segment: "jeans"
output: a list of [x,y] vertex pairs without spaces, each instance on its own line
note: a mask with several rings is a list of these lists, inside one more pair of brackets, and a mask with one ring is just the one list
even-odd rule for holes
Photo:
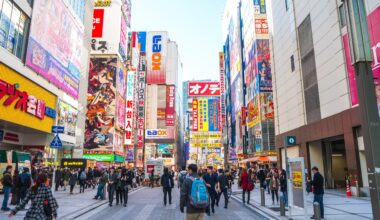
[[74,190],[75,185],[70,185],[70,192],[72,195],[73,192],[73,188]]
[[106,185],[100,184],[99,184],[97,189],[97,193],[95,197],[97,200],[100,196],[100,200],[101,198],[103,201],[104,197],[104,186]]
[[84,193],[85,185],[85,180],[81,180],[79,181],[80,185],[80,193],[84,192],[82,193]]
[[324,218],[324,211],[323,198],[323,194],[314,194],[314,199],[313,203],[317,202],[318,204],[319,202],[321,214],[321,218]]
[[285,206],[288,207],[288,195],[287,191],[283,191],[282,194]]
[[20,190],[20,200],[22,201],[26,196],[28,189],[27,187],[22,186]]
[[168,204],[167,203],[167,193],[169,196],[169,204],[173,203],[172,202],[172,192],[171,194],[172,188],[163,187],[164,199],[164,205]]
[[124,188],[123,192],[124,198],[124,204],[126,205],[128,201],[128,193],[129,189],[127,184]]
[[268,194],[270,194],[270,189],[269,184],[270,186],[270,180],[266,180],[266,186]]
[[273,189],[271,190],[272,196],[272,202],[274,203],[275,200],[274,199],[276,196],[276,200],[278,204],[278,190],[277,189]]
[[4,196],[2,206],[3,210],[5,208],[8,208],[8,203],[11,191],[12,188],[8,186],[4,186],[3,190]]
[[243,199],[243,203],[245,203],[245,193],[249,194],[248,195],[247,198],[248,196],[247,201],[248,204],[250,201],[250,191],[246,190],[243,190],[243,195],[242,193]]
[[109,185],[108,188],[109,203],[111,206],[113,202],[114,193],[115,191],[115,187],[113,185]]
[[228,188],[224,188],[221,192],[219,192],[217,199],[217,204],[218,204],[222,194],[223,194],[225,201],[225,207],[229,206],[228,205]]
[[120,204],[124,204],[123,203],[123,199],[124,195],[123,191],[125,191],[121,188],[117,187],[116,192],[116,205],[118,205],[120,200]]

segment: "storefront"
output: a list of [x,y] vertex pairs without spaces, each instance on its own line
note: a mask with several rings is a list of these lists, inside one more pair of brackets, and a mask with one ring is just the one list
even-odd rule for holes
[[87,159],[96,161],[96,166],[99,167],[103,168],[113,166],[125,166],[125,159],[123,155],[116,154],[112,152],[100,151],[91,151],[85,150],[82,157],[83,159]]

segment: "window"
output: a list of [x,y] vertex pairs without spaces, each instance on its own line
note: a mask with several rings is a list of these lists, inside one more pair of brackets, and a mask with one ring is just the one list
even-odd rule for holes
[[2,5],[0,12],[1,16],[0,17],[0,46],[6,49],[11,53],[15,55],[19,58],[23,58],[25,53],[26,47],[25,41],[26,35],[25,36],[26,31],[29,26],[29,18],[14,4],[9,0],[0,0],[0,2]]
[[288,1],[289,0],[283,0],[285,1],[285,6],[287,12],[289,10]]
[[293,54],[290,58],[291,66],[291,71],[294,72],[295,68],[294,60],[294,56]]
[[345,6],[343,3],[340,7],[339,5],[339,11],[340,27],[342,28],[346,26],[346,24],[347,20],[346,22]]

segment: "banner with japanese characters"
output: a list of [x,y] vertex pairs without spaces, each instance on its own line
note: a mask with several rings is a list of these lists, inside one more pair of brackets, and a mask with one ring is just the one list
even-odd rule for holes
[[220,87],[220,83],[218,82],[189,82],[188,96],[191,97],[197,97],[201,96],[213,97],[211,96],[219,97],[221,94]]
[[174,126],[175,122],[175,86],[171,85],[166,87],[166,126]]
[[199,113],[198,122],[198,131],[208,131],[209,127],[208,126],[209,122],[208,113],[208,99],[204,98],[200,98],[202,99],[198,99],[198,115]]
[[208,117],[209,117],[208,122],[209,128],[208,126],[208,131],[219,131],[219,99],[208,99]]
[[135,72],[133,71],[128,71],[127,76],[127,88],[126,101],[126,105],[125,130],[125,144],[130,145],[132,144],[133,136],[133,108],[134,88],[134,82]]
[[193,121],[192,130],[194,131],[198,131],[198,99],[193,99],[192,104],[192,115]]
[[137,73],[137,146],[138,150],[143,148],[145,143],[144,141],[145,117],[145,90],[146,86],[145,81],[146,74],[145,69],[145,56],[140,56],[140,59],[139,70]]

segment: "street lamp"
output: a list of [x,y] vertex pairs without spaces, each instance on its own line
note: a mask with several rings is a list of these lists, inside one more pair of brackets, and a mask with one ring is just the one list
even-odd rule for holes
[[360,111],[362,122],[363,135],[368,171],[369,187],[371,198],[373,214],[374,218],[380,216],[380,156],[380,123],[375,93],[373,75],[371,67],[371,62],[372,60],[368,30],[364,0],[344,0],[347,11],[346,12],[347,18],[349,39],[351,55],[351,62],[355,69]]

